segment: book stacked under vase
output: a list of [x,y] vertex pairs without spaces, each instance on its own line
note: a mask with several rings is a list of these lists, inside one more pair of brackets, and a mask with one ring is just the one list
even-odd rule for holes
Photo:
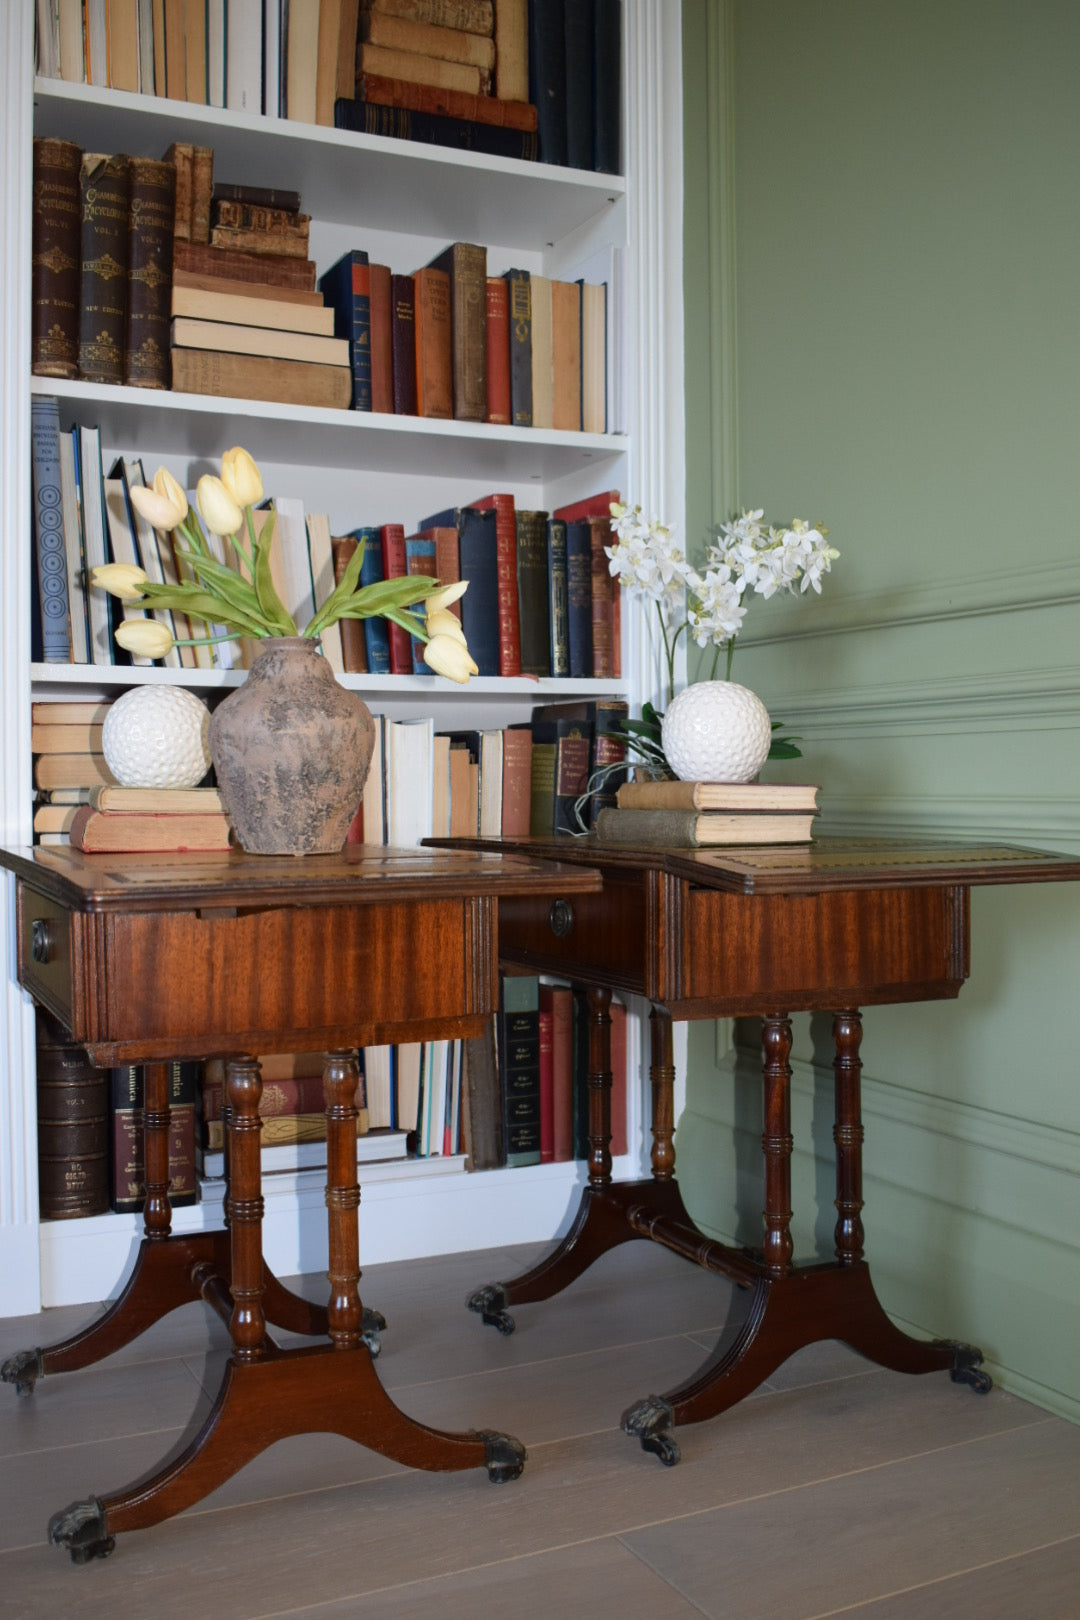
[[637,780],[618,788],[615,805],[600,809],[594,826],[598,839],[604,843],[679,848],[810,843],[817,810],[818,785],[801,783],[729,783],[668,780]]

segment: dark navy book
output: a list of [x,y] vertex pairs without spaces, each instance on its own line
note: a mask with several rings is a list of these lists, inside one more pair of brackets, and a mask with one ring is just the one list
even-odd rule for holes
[[499,634],[496,517],[495,509],[465,507],[446,510],[422,520],[420,527],[425,530],[437,527],[456,527],[459,535],[459,562],[460,578],[468,581],[468,588],[460,600],[462,626],[470,652],[481,676],[499,676]]
[[354,249],[347,252],[319,278],[318,285],[326,304],[334,309],[334,336],[348,339],[353,388],[352,409],[372,411],[369,256],[365,250]]
[[[360,620],[364,632],[369,674],[386,674],[390,672],[388,623],[383,617],[374,616]],[[380,530],[376,527],[364,526],[350,531],[350,537],[365,545],[360,575],[360,587],[380,582],[384,579]]]
[[593,673],[592,604],[592,566],[590,525],[588,520],[567,522],[566,527],[567,630],[568,673],[571,678],[591,678]]

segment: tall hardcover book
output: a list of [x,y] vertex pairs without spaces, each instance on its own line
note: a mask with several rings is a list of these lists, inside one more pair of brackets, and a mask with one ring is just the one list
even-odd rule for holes
[[528,52],[528,0],[494,0],[494,32],[496,47],[495,92],[497,98],[520,102],[528,102],[529,92]]
[[129,386],[164,389],[169,387],[169,331],[176,174],[172,163],[134,156],[129,161],[130,190],[128,248],[128,284],[124,352],[124,382]]
[[531,727],[527,725],[508,726],[502,733],[502,794],[500,835],[505,838],[527,837],[530,831],[532,743]]
[[91,663],[88,600],[89,589],[82,543],[82,530],[76,471],[76,457],[74,435],[69,431],[60,433],[60,468],[64,543],[66,556],[69,605],[69,620],[72,642],[72,662],[83,664]]
[[600,809],[617,805],[619,792],[627,781],[627,745],[620,725],[629,716],[629,705],[626,699],[614,696],[595,699],[577,699],[538,706],[533,713],[547,721],[576,720],[588,727],[590,736],[588,775],[590,799],[585,818],[587,825],[595,828]]
[[593,63],[594,33],[593,0],[564,0],[565,95],[566,105],[566,161],[570,167],[592,170],[594,161],[594,67]]
[[445,271],[429,266],[414,273],[415,307],[416,408],[419,416],[450,419],[454,415],[453,392],[452,325],[449,274]]
[[[369,673],[380,674],[390,673],[388,622],[380,616],[371,616],[362,621]],[[351,531],[357,542],[363,541],[364,549],[360,575],[360,584],[362,588],[379,583],[384,578],[380,532],[378,528],[364,526]]]
[[588,820],[580,821],[576,806],[587,788],[592,742],[590,725],[575,718],[549,718],[541,707],[534,711],[531,728],[533,741],[531,787],[530,836],[544,836],[565,833],[579,834],[588,828]]
[[553,280],[551,284],[552,312],[552,424],[556,430],[581,431],[581,290],[577,282]]
[[552,279],[533,273],[530,278],[531,332],[532,426],[539,428],[550,428],[554,427],[553,316]]
[[394,413],[393,384],[391,293],[391,275],[389,267],[381,264],[369,264],[371,379],[372,411],[379,413]]
[[[412,575],[436,577],[436,543],[433,526],[426,526],[421,532],[405,538],[404,545],[405,551],[406,573]],[[413,673],[420,674],[428,672],[423,657],[424,643],[414,636],[410,643],[411,669]]]
[[42,1219],[67,1219],[104,1213],[109,1207],[109,1073],[92,1065],[85,1050],[73,1042],[57,1021],[40,1008],[36,1016],[36,1078],[39,1211]]
[[546,164],[567,165],[566,106],[566,65],[564,19],[564,0],[529,0],[529,36],[528,40],[529,100],[537,106],[540,160]]
[[514,426],[533,426],[532,402],[531,276],[528,270],[512,269],[504,273],[508,288],[509,316],[511,419]]
[[546,527],[546,550],[550,639],[550,672],[553,677],[567,677],[570,673],[569,657],[567,577],[567,525],[560,519],[553,518],[548,520]]
[[539,990],[540,1011],[549,1013],[551,1024],[552,1067],[552,1156],[555,1162],[571,1161],[574,1155],[573,1108],[573,1040],[572,1009],[573,993],[569,985],[541,984]]
[[80,147],[68,141],[37,137],[33,142],[31,295],[32,299],[31,364],[34,374],[72,379],[77,376],[80,309],[79,298],[81,239],[79,179],[82,154]]
[[539,981],[535,974],[501,974],[498,1025],[498,1055],[505,1163],[512,1167],[541,1163],[539,1037]]
[[496,1030],[497,1019],[492,1017],[479,1036],[466,1038],[464,1044],[463,1070],[462,1130],[467,1169],[472,1170],[496,1168],[505,1163],[499,1087],[499,1073]]
[[589,518],[591,565],[591,610],[593,661],[592,675],[596,678],[612,678],[615,674],[615,635],[614,604],[617,587],[610,572],[606,548],[611,544],[611,523],[608,515]]
[[391,330],[393,409],[396,414],[417,415],[416,339],[415,334],[415,288],[412,276],[394,274],[391,278]]
[[583,280],[579,283],[581,299],[581,425],[583,431],[602,434],[607,432],[607,283],[590,284]]
[[[145,1082],[143,1065],[129,1064],[111,1070],[110,1137],[110,1206],[117,1211],[141,1210],[145,1199],[145,1159],[143,1129]],[[196,1202],[195,1175],[195,1110],[199,1064],[177,1061],[168,1065],[169,1139],[169,1203],[175,1207]]]
[[[367,673],[367,655],[362,623],[358,620],[344,617],[340,622],[344,671],[348,673]],[[340,583],[357,548],[357,539],[352,535],[332,538],[332,551],[334,564],[335,584]]]
[[617,174],[621,172],[621,86],[622,64],[621,31],[621,0],[592,0],[594,37],[593,42],[593,101],[594,135],[593,169],[598,172]]
[[591,678],[593,673],[592,612],[592,559],[591,536],[588,520],[582,519],[566,523],[567,615],[567,646],[570,678]]
[[[398,523],[381,525],[379,532],[384,578],[389,579],[400,578],[407,573],[404,526]],[[391,674],[410,674],[413,669],[411,639],[408,633],[402,626],[388,621],[389,668]]]
[[521,673],[545,677],[551,674],[551,653],[547,540],[548,512],[518,509],[516,513],[517,561],[517,583],[521,631]]
[[450,292],[453,413],[455,419],[483,422],[487,414],[486,310],[487,286],[487,254],[485,246],[456,241],[436,257],[428,267],[443,271],[448,275]]
[[81,239],[79,351],[79,377],[85,381],[120,384],[124,379],[124,349],[127,303],[130,165],[126,156],[83,153],[80,176]]
[[367,251],[353,248],[340,257],[319,279],[318,285],[326,301],[334,309],[334,336],[348,340],[352,383],[352,409],[370,411],[372,407],[371,338],[370,317],[370,283]]
[[32,481],[36,578],[41,626],[41,657],[46,663],[70,663],[72,658],[72,642],[69,615],[68,567],[64,530],[64,508],[61,479],[59,402],[53,397],[33,397],[31,401],[31,435]]
[[512,420],[510,365],[509,287],[505,278],[498,276],[488,276],[486,283],[486,321],[487,421],[496,424],[510,424]]
[[517,676],[522,673],[517,545],[517,523],[514,499],[511,494],[503,492],[480,498],[470,504],[484,510],[494,510],[495,516],[499,633],[499,673],[503,676]]
[[448,510],[424,519],[420,527],[424,531],[444,525],[456,526],[459,538],[459,565],[461,578],[469,580],[469,588],[461,599],[461,621],[470,652],[480,675],[499,675],[498,559],[495,510],[472,506]]

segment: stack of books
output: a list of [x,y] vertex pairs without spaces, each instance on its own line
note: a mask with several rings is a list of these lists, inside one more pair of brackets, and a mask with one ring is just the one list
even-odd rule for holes
[[81,700],[50,703],[39,701],[32,705],[33,782],[35,791],[34,834],[37,842],[50,843],[68,842],[71,825],[78,807],[87,804],[93,790],[115,781],[102,753],[102,729],[109,705],[104,702]]
[[633,782],[618,789],[616,806],[602,809],[596,820],[596,834],[602,842],[679,848],[694,847],[810,843],[819,789],[814,784],[721,783],[666,780]]
[[91,789],[88,802],[74,809],[65,837],[72,846],[89,853],[118,853],[148,851],[208,851],[229,850],[232,830],[218,791],[212,788],[167,789],[120,786],[105,786]]

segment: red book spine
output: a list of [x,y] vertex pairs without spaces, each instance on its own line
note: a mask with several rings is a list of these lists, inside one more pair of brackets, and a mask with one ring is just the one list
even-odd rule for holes
[[381,264],[369,264],[371,381],[372,411],[383,413],[394,413],[393,385],[391,291],[391,275],[389,267]]
[[[382,551],[383,573],[386,579],[405,577],[407,572],[404,527],[400,524],[392,523],[381,526],[379,531]],[[395,674],[411,674],[413,670],[411,638],[404,628],[388,621],[390,673]]]
[[568,523],[599,517],[609,518],[611,504],[620,502],[620,494],[616,489],[593,495],[575,503],[554,509],[551,516]]
[[505,728],[503,735],[503,760],[501,833],[504,838],[528,837],[530,824],[532,739],[531,730],[526,726]]
[[541,984],[539,993],[541,1014],[549,1009],[552,1019],[552,1087],[553,1157],[557,1163],[573,1160],[573,1059],[572,992],[569,986]]
[[[323,1079],[320,1073],[289,1078],[264,1080],[260,1106],[261,1117],[317,1112],[324,1109]],[[204,1083],[202,1101],[202,1117],[205,1123],[222,1118],[223,1086],[216,1083]]]
[[[433,538],[435,543],[435,573],[441,586],[447,586],[460,581],[459,535],[456,528],[439,525],[423,532],[426,537]],[[450,604],[449,610],[460,620],[461,619],[460,599]]]
[[541,1008],[539,1015],[539,1077],[540,1099],[540,1163],[554,1162],[554,1103],[553,1080],[553,1016],[551,1011]]
[[496,550],[499,634],[499,675],[504,676],[520,676],[522,672],[521,659],[517,556],[516,515],[513,496],[501,492],[469,503],[482,510],[494,509],[496,516]]
[[487,379],[487,421],[496,424],[512,424],[510,366],[509,285],[503,277],[488,277],[487,281],[486,307]]
[[610,519],[595,517],[590,520],[593,653],[593,678],[612,678],[614,674],[614,641],[612,577],[610,573],[605,548],[610,542]]

